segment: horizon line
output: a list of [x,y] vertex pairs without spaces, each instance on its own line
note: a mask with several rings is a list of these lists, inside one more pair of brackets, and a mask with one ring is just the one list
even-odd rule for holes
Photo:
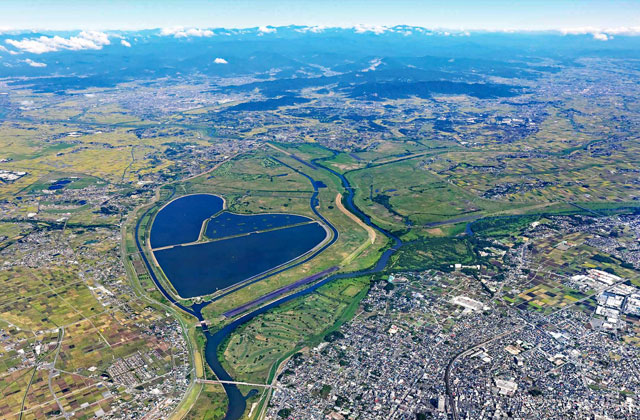
[[533,34],[587,35],[592,35],[596,33],[603,33],[611,35],[628,36],[635,36],[640,35],[640,26],[602,27],[587,26],[559,28],[469,28],[430,27],[405,24],[389,25],[379,25],[360,23],[359,24],[330,26],[326,25],[310,25],[294,24],[274,26],[268,25],[239,27],[231,26],[227,27],[219,26],[196,26],[178,25],[162,27],[158,26],[123,29],[124,28],[81,28],[55,29],[43,27],[22,28],[0,27],[0,36],[6,34],[19,34],[39,32],[59,33],[64,32],[80,32],[84,31],[97,32],[128,32],[159,31],[160,35],[171,35],[170,32],[162,34],[163,31],[192,29],[216,31],[224,30],[237,31],[256,30],[263,33],[269,33],[264,28],[275,29],[274,34],[279,29],[309,29],[303,32],[320,33],[326,30],[355,30],[360,33],[368,33],[381,34],[397,28],[418,29],[436,33],[453,33],[457,34],[474,33],[491,33],[516,34],[520,33]]

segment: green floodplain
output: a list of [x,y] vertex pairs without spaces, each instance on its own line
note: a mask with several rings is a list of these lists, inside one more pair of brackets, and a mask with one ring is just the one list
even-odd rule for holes
[[[551,215],[602,214],[636,211],[637,204],[623,200],[594,202],[544,201],[538,196],[494,200],[480,197],[468,189],[429,171],[425,166],[424,156],[439,155],[443,151],[415,147],[411,142],[399,148],[399,141],[377,153],[369,151],[361,155],[336,153],[316,144],[272,144],[259,150],[236,156],[210,173],[162,188],[156,208],[176,196],[200,193],[214,193],[224,198],[228,210],[236,214],[287,213],[316,218],[308,205],[313,190],[302,172],[323,183],[318,196],[318,210],[339,232],[336,242],[310,261],[255,283],[240,287],[218,300],[215,292],[200,299],[213,301],[201,310],[213,331],[231,321],[222,315],[228,311],[310,275],[333,266],[339,266],[341,272],[354,272],[373,266],[390,242],[380,233],[371,239],[366,229],[336,203],[346,193],[338,177],[319,166],[326,166],[344,175],[355,188],[354,204],[377,224],[405,241],[405,245],[393,255],[384,271],[378,274],[344,279],[326,284],[307,296],[296,299],[257,317],[236,330],[219,351],[220,361],[235,380],[251,383],[270,383],[275,377],[282,362],[297,352],[325,340],[355,314],[372,281],[385,281],[390,273],[434,269],[449,271],[454,264],[471,265],[487,264],[488,259],[479,252],[487,245],[485,238],[500,238],[504,241],[516,241],[520,230]],[[261,406],[267,401],[270,391],[266,388],[249,400]],[[151,211],[142,221],[147,233],[155,211]],[[198,354],[204,354],[204,340],[198,339]],[[204,363],[202,377],[211,377],[212,373]],[[165,288],[172,289],[171,283],[164,277]],[[182,299],[182,303],[189,304],[195,300]],[[193,332],[196,336],[201,333],[197,327]],[[313,167],[303,164],[314,161]],[[162,269],[156,273],[163,277]]]

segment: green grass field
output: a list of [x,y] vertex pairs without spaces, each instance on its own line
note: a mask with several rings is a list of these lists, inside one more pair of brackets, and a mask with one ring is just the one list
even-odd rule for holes
[[[291,166],[310,174],[315,180],[323,182],[327,187],[319,190],[318,200],[320,204],[317,210],[335,226],[339,233],[338,239],[333,245],[310,261],[292,269],[262,281],[252,284],[233,293],[218,301],[212,303],[203,310],[205,317],[214,323],[218,321],[220,314],[264,294],[300,279],[334,266],[339,266],[344,262],[349,260],[349,256],[364,243],[368,241],[368,233],[354,221],[340,211],[335,204],[337,194],[344,192],[338,178],[319,168],[315,170],[307,167],[282,153],[274,151],[274,156]],[[379,234],[374,243],[362,251],[358,258],[352,259],[342,267],[344,271],[355,271],[373,265],[376,261],[382,249],[386,244],[386,238]],[[256,198],[253,188],[244,195],[246,201],[252,203],[248,208],[255,209],[257,200],[264,209],[271,211],[278,211],[277,204],[270,204],[279,201],[280,197],[267,197],[259,194]],[[298,206],[306,206],[307,212],[300,211],[299,214],[305,214],[311,217],[316,217],[309,209],[309,198],[306,196],[298,201]],[[280,165],[279,172],[292,171]],[[303,178],[309,191],[310,187],[309,181]],[[238,164],[247,165],[242,158]],[[207,186],[209,192],[217,192]],[[216,177],[217,170],[211,174]],[[261,184],[257,184],[255,188],[259,188]],[[230,165],[234,164],[233,160]]]
[[442,268],[453,264],[472,265],[479,263],[473,244],[466,238],[424,238],[410,243],[401,248],[397,253],[393,255],[386,270],[390,272],[413,271],[425,270],[431,268]]
[[199,394],[196,400],[189,411],[181,418],[185,420],[218,420],[224,418],[226,411],[228,400],[224,390],[221,385],[208,384],[204,384]]
[[265,383],[269,377],[273,364],[297,349],[320,342],[323,336],[343,323],[354,315],[359,303],[368,288],[368,278],[336,280],[321,287],[310,295],[296,299],[257,317],[243,326],[230,338],[222,352],[225,366],[235,379],[253,382]]

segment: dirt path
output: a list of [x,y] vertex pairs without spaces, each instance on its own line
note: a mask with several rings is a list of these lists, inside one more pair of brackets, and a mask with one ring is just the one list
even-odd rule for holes
[[366,224],[359,218],[355,215],[347,210],[342,203],[342,194],[338,193],[335,201],[336,205],[341,212],[346,215],[360,226],[367,231],[370,242],[372,245],[375,241],[376,237],[376,233],[374,229],[370,226]]
[[284,154],[289,156],[293,155],[289,152],[272,144],[267,142],[266,145]]
[[370,226],[366,224],[360,219],[355,215],[345,208],[342,203],[342,196],[339,192],[336,197],[335,203],[338,209],[356,223],[360,226],[367,231],[369,240],[365,242],[360,246],[346,258],[345,258],[341,264],[341,266],[345,266],[352,262],[353,260],[369,246],[375,242],[376,238],[376,233],[374,229]]

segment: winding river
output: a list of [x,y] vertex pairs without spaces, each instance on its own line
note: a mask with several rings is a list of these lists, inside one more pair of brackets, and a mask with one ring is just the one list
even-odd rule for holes
[[[280,298],[265,306],[260,307],[242,316],[219,330],[211,333],[205,325],[203,331],[207,340],[205,351],[205,359],[219,380],[224,381],[230,381],[234,380],[224,368],[218,358],[218,352],[222,343],[226,340],[235,329],[259,315],[264,313],[286,302],[311,293],[323,285],[335,279],[345,278],[377,273],[383,270],[392,254],[402,246],[402,242],[397,236],[373,223],[369,217],[357,208],[353,201],[354,191],[346,177],[321,163],[322,157],[311,161],[316,166],[331,173],[339,178],[346,192],[344,196],[344,203],[348,210],[362,219],[365,223],[390,239],[392,244],[381,256],[374,267],[356,272],[334,274],[306,288],[292,294]],[[268,275],[270,276],[303,263],[314,257],[336,241],[339,233],[331,223],[318,212],[318,193],[323,184],[315,180],[309,175],[277,159],[273,158],[281,164],[302,175],[308,179],[312,185],[314,190],[310,200],[310,206],[315,215],[333,231],[333,238],[317,252],[294,265],[284,268]],[[212,301],[203,302],[187,307],[176,301],[167,291],[158,280],[144,252],[139,237],[139,228],[144,215],[137,222],[135,231],[136,245],[148,270],[150,275],[158,288],[169,301],[184,311],[193,315],[200,321],[204,320],[201,312],[203,307],[207,305]],[[225,420],[239,420],[246,409],[246,398],[235,384],[223,383],[229,401]],[[308,166],[314,167],[300,158],[293,156],[296,160]],[[216,299],[223,298],[226,294],[216,297]],[[253,281],[259,281],[266,277],[261,277]]]

